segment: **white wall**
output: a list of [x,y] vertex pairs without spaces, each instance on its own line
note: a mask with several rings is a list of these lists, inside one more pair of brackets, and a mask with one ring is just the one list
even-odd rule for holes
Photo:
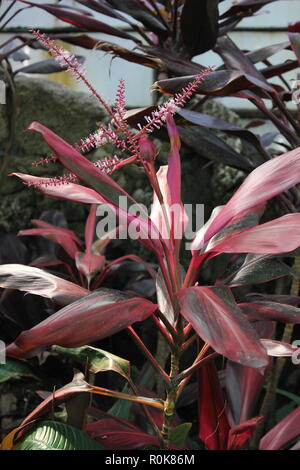
[[[149,88],[153,81],[153,70],[118,59],[114,59],[100,51],[87,51],[81,48],[71,47],[74,53],[87,56],[86,65],[89,78],[106,99],[113,101],[119,78],[125,79],[127,88],[127,101],[130,106],[145,106],[151,103],[151,95]],[[242,21],[238,27],[265,28],[284,28],[290,23],[300,19],[300,0],[287,0],[271,3],[264,8],[254,17]],[[231,34],[232,39],[243,49],[252,50],[271,44],[277,43],[286,40],[286,34],[282,32],[271,32],[265,31],[253,32],[237,31]],[[21,13],[11,22],[9,26],[48,27],[64,24],[43,11],[36,8],[26,10]],[[210,52],[194,58],[194,60],[205,65],[220,65],[221,59],[215,54]],[[110,38],[104,35],[91,33],[92,37],[117,43],[127,48],[134,48],[134,42],[117,38]],[[225,98],[224,102],[228,105],[237,109],[253,106],[248,101],[234,98]],[[269,59],[274,63],[294,57],[293,52],[283,51]],[[94,16],[117,27],[123,27],[124,23],[104,16],[95,12]],[[52,78],[58,79],[69,85],[83,89],[83,85],[71,82],[69,78],[57,78],[59,74]],[[232,0],[226,0],[220,3],[220,11],[224,11],[232,5]],[[291,81],[296,78],[297,70],[285,74],[286,79]],[[32,53],[32,61],[36,61],[38,57],[45,58],[45,53],[36,52]],[[63,4],[76,5],[72,0],[65,0]],[[8,4],[8,0],[3,1],[2,9]],[[280,83],[277,78],[272,83]],[[36,3],[45,3],[40,0],[36,0]],[[3,34],[0,38],[2,43]]]

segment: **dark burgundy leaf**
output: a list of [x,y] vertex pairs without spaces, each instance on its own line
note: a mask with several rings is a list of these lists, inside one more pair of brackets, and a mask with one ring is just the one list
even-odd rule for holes
[[226,407],[216,368],[214,363],[211,363],[200,368],[198,374],[198,409],[199,437],[209,450],[226,450],[227,438],[230,427],[226,415]]
[[209,158],[216,162],[231,166],[238,169],[249,171],[253,169],[253,165],[245,156],[238,153],[218,136],[203,127],[183,127],[178,127],[180,136],[183,142],[195,152],[205,158]]
[[222,58],[226,66],[226,68],[236,70],[245,74],[245,76],[251,77],[250,80],[254,78],[254,79],[259,81],[260,85],[259,86],[265,90],[270,92],[274,91],[272,87],[267,83],[264,77],[253,64],[249,57],[242,52],[228,36],[224,36],[219,38],[214,49]]
[[268,301],[257,301],[249,303],[240,303],[239,306],[242,310],[247,316],[251,320],[268,320],[281,322],[286,323],[291,323],[300,324],[300,309],[291,305]]
[[157,16],[148,9],[140,2],[136,0],[122,0],[121,2],[118,0],[108,0],[106,1],[116,9],[125,13],[139,21],[151,31],[156,32],[159,34],[166,31],[166,28],[157,17]]
[[246,54],[246,56],[250,59],[252,63],[263,62],[270,57],[280,51],[285,49],[289,49],[290,45],[289,41],[285,41],[280,43],[264,47],[254,51],[252,51]]
[[[38,74],[48,74],[60,72],[66,70],[66,67],[61,67],[55,59],[47,59],[49,60],[39,61],[41,62],[36,62],[25,67],[19,69],[15,71],[15,74],[21,73]],[[77,56],[77,61],[79,57],[80,56]],[[82,62],[82,59],[78,61]]]
[[190,56],[192,57],[196,55],[201,54],[211,49],[214,45],[216,41],[218,33],[218,15],[219,17],[218,6],[219,0],[185,0],[181,15],[181,31],[184,44]]
[[273,258],[269,255],[248,254],[245,258],[243,264],[236,268],[233,267],[233,271],[225,274],[226,277],[221,279],[219,282],[233,287],[242,285],[262,283],[284,276],[293,274],[292,269],[278,258]]
[[23,3],[31,5],[42,9],[48,12],[61,20],[65,22],[70,23],[79,28],[89,31],[99,32],[126,39],[133,40],[134,42],[138,42],[134,36],[120,29],[115,28],[94,18],[87,13],[85,15],[64,7],[48,4],[39,4],[31,2],[24,0],[19,0]]
[[222,14],[220,18],[225,18],[233,16],[243,16],[241,17],[251,16],[257,11],[264,6],[272,2],[278,0],[243,0],[235,4],[224,13]]
[[[178,114],[188,121],[201,126],[208,127],[213,129],[222,131],[228,134],[237,136],[248,141],[252,145],[258,150],[260,154],[265,156],[266,154],[265,150],[257,136],[251,132],[247,130],[223,120],[215,116],[205,114],[184,109],[178,112]],[[253,167],[257,166],[265,161],[265,159],[260,157],[259,155],[255,154],[255,160],[253,163]]]

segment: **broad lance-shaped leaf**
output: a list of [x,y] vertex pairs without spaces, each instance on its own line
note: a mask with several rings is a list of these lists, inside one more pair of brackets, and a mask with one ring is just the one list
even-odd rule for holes
[[300,436],[300,406],[290,413],[281,421],[274,427],[261,439],[259,449],[262,450],[277,450],[281,449],[297,437]]
[[255,368],[244,366],[235,362],[228,361],[226,367],[226,389],[229,402],[234,421],[237,424],[247,420],[251,417],[258,398],[263,386],[269,368],[266,368],[264,374],[259,373]]
[[247,366],[258,368],[263,370],[268,364],[268,358],[265,350],[259,341],[259,337],[254,329],[239,309],[229,289],[218,287],[191,287],[186,289],[181,289],[178,294],[182,314],[188,322],[190,322],[196,332],[205,342],[209,343],[214,350],[231,360]]
[[203,53],[213,48],[217,38],[218,32],[218,19],[219,15],[218,8],[219,0],[203,0],[199,2],[198,0],[186,0],[184,3],[180,19],[182,38],[190,57]]
[[199,431],[198,436],[209,450],[224,450],[226,447],[227,437],[230,427],[227,419],[225,402],[220,384],[216,367],[214,363],[211,363],[199,368],[198,375],[198,403]]
[[11,358],[7,358],[4,364],[0,363],[0,383],[10,379],[22,379],[20,378],[39,380],[34,371],[28,363]]
[[300,324],[300,309],[292,305],[268,301],[255,301],[253,302],[244,302],[238,304],[239,307],[250,320],[267,320],[280,322],[287,323]]
[[127,379],[130,375],[130,362],[113,354],[98,348],[96,348],[89,346],[83,346],[79,348],[66,348],[59,346],[52,346],[52,350],[57,353],[70,357],[85,366],[87,364],[90,371],[94,373],[111,370],[118,373]]
[[[49,129],[38,122],[32,122],[28,128],[30,130],[34,130],[40,133],[46,142],[54,152],[62,164],[64,166],[72,172],[81,180],[98,192],[107,204],[112,205],[117,211],[121,224],[125,221],[130,221],[138,224],[139,240],[149,248],[161,252],[162,248],[159,238],[159,234],[151,222],[143,206],[138,205],[136,201],[111,178],[96,167],[86,158],[61,138]],[[140,214],[138,217],[130,211],[130,207],[134,204],[139,210]],[[150,238],[149,233],[156,233],[157,237]]]
[[261,165],[251,172],[240,187],[226,205],[222,209],[214,219],[204,235],[196,236],[192,244],[192,249],[197,250],[228,223],[231,219],[240,213],[245,212],[292,187],[300,181],[300,147],[277,157]]
[[33,350],[51,345],[57,345],[67,347],[74,347],[83,345],[112,335],[138,321],[143,321],[156,310],[157,306],[151,302],[145,299],[131,296],[120,291],[109,289],[100,289],[60,310],[29,330],[23,331],[11,345],[7,349],[7,354],[18,357],[30,353],[35,354]]
[[[266,377],[272,365],[272,360],[268,357],[268,365],[261,375],[258,370],[252,367],[248,367],[231,361],[227,361],[225,372],[226,393],[228,398],[233,420],[236,425],[240,424],[251,418]],[[259,337],[269,339],[273,337],[275,329],[273,323],[260,321],[252,324],[258,334]]]
[[208,244],[205,251],[215,253],[244,253],[267,254],[278,254],[292,251],[300,246],[300,213],[292,213],[263,224],[239,231],[227,234],[219,238],[211,240]]
[[131,450],[140,448],[146,446],[154,446],[159,447],[160,444],[157,437],[146,433],[136,426],[125,420],[118,418],[117,419],[113,416],[103,412],[103,419],[87,424],[87,431],[90,436],[102,444],[107,450]]
[[74,427],[67,424],[56,421],[44,421],[40,422],[15,444],[13,450],[47,450],[45,451],[54,450],[66,451],[71,450],[75,451],[80,450],[103,450],[103,447],[85,433]]
[[[253,133],[248,130],[223,120],[214,116],[193,111],[183,109],[178,112],[178,114],[188,121],[203,127],[207,127],[213,129],[222,131],[230,135],[234,135],[246,140],[253,146],[257,149],[259,153],[265,156],[266,152],[259,138]],[[264,158],[256,153],[252,168],[264,162]]]
[[198,375],[198,407],[199,437],[209,450],[224,450],[226,447],[228,433],[230,428],[226,414],[226,406],[219,380],[216,367],[214,363],[211,363],[199,368]]
[[90,294],[90,291],[64,279],[58,277],[38,268],[16,264],[0,265],[0,287],[3,288],[16,289],[51,299],[61,305],[67,305]]
[[64,8],[63,6],[59,6],[48,4],[42,4],[31,2],[24,0],[19,0],[23,3],[37,7],[42,9],[46,11],[61,20],[71,24],[81,29],[86,29],[89,31],[93,31],[111,35],[114,36],[132,40],[136,42],[135,37],[123,30],[114,28],[108,24],[95,19],[92,15],[84,15],[82,9],[80,12],[76,11],[72,8]]
[[240,255],[244,260],[242,264],[237,266],[233,265],[222,277],[218,279],[218,284],[224,284],[232,287],[250,284],[262,283],[285,276],[290,275],[294,276],[295,274],[290,266],[282,262],[283,261],[270,255],[260,254],[250,254],[246,255]]

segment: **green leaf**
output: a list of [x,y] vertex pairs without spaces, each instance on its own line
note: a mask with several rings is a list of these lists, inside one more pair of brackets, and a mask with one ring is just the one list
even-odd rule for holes
[[[124,419],[128,421],[130,416],[130,412],[132,404],[132,402],[124,400],[118,399],[114,404],[108,411],[108,413],[116,417]],[[129,387],[127,384],[123,387],[122,392],[127,393],[128,393],[129,389]]]
[[288,398],[292,401],[299,406],[300,406],[300,397],[295,394],[291,392],[290,392],[277,388],[276,390],[276,394],[277,393],[284,396]]
[[187,438],[189,432],[192,426],[192,423],[184,423],[176,427],[171,430],[169,439],[172,444],[178,447],[183,447]]
[[130,375],[130,363],[126,360],[108,352],[100,349],[89,346],[84,346],[76,348],[67,348],[56,345],[52,347],[52,350],[60,354],[62,354],[72,358],[76,361],[80,363],[84,366],[88,366],[89,370],[94,373],[105,371],[114,371],[121,375],[127,380]]
[[28,377],[37,380],[39,380],[34,373],[31,367],[24,361],[18,360],[11,358],[7,358],[6,364],[0,364],[0,382],[3,382],[12,378],[15,379],[27,378]]
[[103,450],[102,446],[92,439],[85,433],[68,425],[54,421],[42,421],[33,429],[19,442],[14,446],[14,450],[94,450]]

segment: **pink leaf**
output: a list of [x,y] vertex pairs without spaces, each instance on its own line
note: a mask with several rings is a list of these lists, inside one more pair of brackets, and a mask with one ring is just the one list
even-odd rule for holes
[[207,251],[219,253],[236,253],[277,254],[291,251],[297,248],[300,244],[300,213],[292,213],[281,217],[266,223],[243,230],[229,234],[215,240],[211,240],[207,247]]
[[55,185],[51,184],[51,178],[38,177],[30,175],[19,173],[12,173],[12,175],[16,176],[23,180],[24,182],[34,186],[42,193],[50,196],[77,202],[88,203],[90,204],[95,203],[106,203],[105,199],[92,189],[78,184],[71,183],[59,185]]
[[287,343],[282,342],[270,339],[267,339],[263,338],[260,340],[265,349],[266,349],[268,356],[277,357],[291,357],[296,351],[297,353],[298,348]]
[[240,187],[226,205],[222,209],[214,219],[205,234],[204,240],[197,235],[192,245],[192,250],[197,250],[228,223],[232,218],[243,212],[248,211],[255,206],[262,203],[292,187],[300,181],[300,147],[277,157],[261,165],[251,172]]
[[81,273],[85,275],[89,281],[97,272],[101,271],[104,266],[106,259],[104,256],[88,253],[77,252],[75,258],[77,268]]
[[85,227],[85,241],[86,249],[87,253],[91,253],[91,249],[95,233],[96,219],[97,204],[93,204],[91,207],[90,211]]
[[300,405],[295,410],[290,413],[274,427],[261,439],[259,449],[262,450],[278,450],[282,448],[286,445],[291,441],[300,435]]
[[90,291],[73,283],[49,273],[41,269],[29,266],[14,264],[0,265],[0,287],[5,288],[16,289],[30,293],[35,295],[39,295],[53,300],[61,305],[66,305],[88,295]]

